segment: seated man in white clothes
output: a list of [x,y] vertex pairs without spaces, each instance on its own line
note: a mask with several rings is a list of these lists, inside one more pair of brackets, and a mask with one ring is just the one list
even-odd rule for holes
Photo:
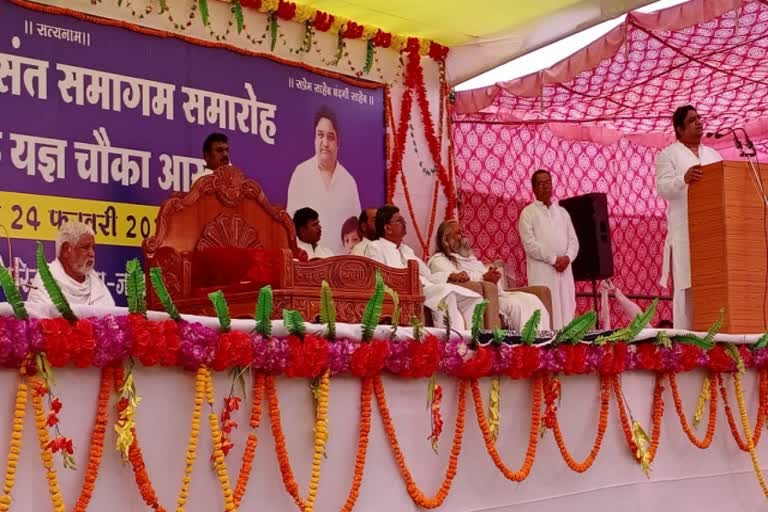
[[539,298],[532,294],[524,292],[505,291],[499,283],[501,273],[496,266],[483,264],[474,254],[459,223],[453,220],[446,220],[439,226],[436,237],[436,247],[437,251],[430,259],[428,263],[430,269],[434,272],[447,272],[451,273],[466,272],[471,281],[492,283],[497,285],[499,296],[499,310],[507,328],[520,331],[533,313],[538,309],[541,313],[540,330],[550,330],[550,320],[548,311]]
[[367,247],[372,241],[376,239],[376,224],[375,224],[377,208],[366,208],[362,210],[358,219],[358,227],[360,232],[361,240],[352,250],[351,254],[358,256],[365,256],[365,251]]
[[334,256],[333,252],[329,249],[319,245],[322,234],[322,228],[319,219],[319,215],[315,210],[305,207],[297,210],[293,216],[293,220],[297,235],[297,245],[306,252],[309,259],[325,258]]
[[377,210],[376,219],[377,240],[370,242],[366,249],[366,256],[393,268],[406,268],[409,260],[418,261],[422,286],[425,299],[425,306],[432,311],[434,323],[438,327],[442,322],[443,314],[438,307],[443,300],[447,307],[447,313],[452,327],[459,329],[470,329],[474,307],[483,300],[482,296],[470,290],[450,283],[469,281],[469,277],[466,272],[432,272],[422,260],[418,258],[410,247],[402,242],[406,232],[406,224],[397,207],[385,206]]
[[212,133],[206,137],[203,146],[203,157],[205,161],[205,168],[196,174],[192,180],[192,184],[204,176],[213,174],[216,169],[230,165],[228,139],[226,135],[219,133]]
[[[95,258],[95,235],[93,230],[84,223],[71,221],[61,225],[57,236],[55,245],[57,258],[49,264],[50,271],[57,282],[69,303],[73,305],[88,305],[106,307],[115,307],[115,302],[108,288],[94,270]],[[53,304],[44,286],[39,273],[33,279],[27,301],[31,303],[44,303]]]

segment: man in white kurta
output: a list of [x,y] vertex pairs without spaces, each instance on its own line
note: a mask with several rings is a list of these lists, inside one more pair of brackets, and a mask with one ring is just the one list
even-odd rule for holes
[[377,213],[377,232],[379,238],[367,245],[366,256],[385,265],[396,268],[406,268],[410,259],[416,261],[419,266],[420,278],[425,299],[425,307],[431,310],[435,326],[441,326],[443,315],[438,306],[443,301],[447,307],[447,313],[452,329],[470,329],[474,307],[483,300],[482,296],[470,290],[450,283],[468,280],[466,273],[452,274],[448,272],[432,272],[422,260],[418,258],[410,247],[404,244],[402,240],[406,232],[405,221],[396,207],[386,206],[379,209]]
[[451,273],[467,272],[470,281],[481,282],[489,282],[497,285],[499,297],[499,311],[506,327],[519,332],[537,309],[541,312],[540,330],[550,330],[549,312],[539,298],[530,293],[505,291],[500,283],[501,273],[495,266],[482,263],[472,252],[468,242],[464,237],[462,229],[459,223],[452,220],[443,222],[437,230],[437,251],[428,262],[428,266],[433,273]]
[[338,160],[338,129],[335,115],[327,110],[321,110],[315,117],[315,155],[297,166],[292,174],[288,189],[286,210],[292,216],[298,208],[309,207],[318,212],[329,236],[328,248],[337,254],[344,254],[345,251],[341,237],[342,226],[348,218],[358,216],[361,208],[357,185],[353,177]]
[[325,258],[334,256],[333,251],[319,244],[322,236],[322,227],[319,220],[319,213],[310,208],[301,208],[294,213],[293,220],[297,235],[297,246],[306,252],[309,260],[319,258]]
[[671,267],[673,278],[673,323],[675,329],[690,329],[692,321],[690,255],[688,215],[688,188],[702,177],[701,166],[721,161],[723,159],[715,149],[702,145],[703,126],[699,115],[692,106],[685,106],[677,109],[673,115],[673,124],[677,141],[664,149],[656,157],[656,188],[659,195],[668,201],[667,212],[667,235],[664,246],[661,285],[668,288],[669,273]]
[[521,240],[525,250],[529,285],[549,287],[552,295],[552,329],[559,329],[568,324],[574,317],[576,306],[575,286],[571,264],[578,255],[579,243],[570,216],[567,211],[552,200],[552,181],[550,173],[545,170],[537,170],[532,177],[532,185],[536,201],[525,207],[521,213],[519,220],[519,229]]
[[[95,238],[93,230],[86,224],[78,222],[67,222],[62,225],[56,238],[56,250],[57,258],[49,264],[50,271],[60,287],[67,301],[73,305],[87,305],[105,307],[115,307],[115,302],[109,290],[94,269],[95,259]],[[27,301],[31,303],[38,303],[53,304],[45,288],[39,273],[37,273],[32,281]]]

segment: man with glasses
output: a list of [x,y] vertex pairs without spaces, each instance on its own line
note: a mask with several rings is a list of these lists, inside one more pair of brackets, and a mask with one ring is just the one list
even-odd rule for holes
[[571,263],[577,257],[579,249],[578,239],[568,212],[552,199],[552,179],[549,171],[541,169],[532,174],[531,183],[536,200],[521,211],[519,222],[520,237],[526,253],[528,280],[529,286],[545,286],[550,289],[552,297],[552,328],[556,330],[566,325],[573,319],[576,308],[575,286]]

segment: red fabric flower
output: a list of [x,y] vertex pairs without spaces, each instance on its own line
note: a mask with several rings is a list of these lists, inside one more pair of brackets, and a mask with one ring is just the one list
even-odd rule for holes
[[292,2],[288,2],[283,0],[280,0],[278,6],[276,13],[279,18],[289,21],[293,19],[295,15],[296,11],[296,4]]
[[374,340],[369,343],[361,343],[352,355],[351,360],[351,370],[353,375],[360,377],[371,377],[379,374],[385,365],[390,352],[390,348],[388,342],[384,340]]
[[512,348],[511,359],[511,363],[507,371],[507,375],[512,378],[517,379],[529,378],[538,370],[540,363],[540,349],[534,346],[520,345]]
[[745,345],[738,345],[738,349],[742,359],[745,367],[748,368],[753,365],[753,352]]
[[[404,51],[411,53],[411,57],[420,60],[419,54],[421,45],[419,39],[414,37],[410,37],[412,38],[408,38],[406,46],[404,49]],[[419,64],[420,67],[420,61]]]
[[215,357],[212,366],[215,371],[220,371],[237,366],[244,367],[249,365],[253,359],[253,350],[251,338],[247,333],[240,331],[233,331],[220,334],[218,338]]
[[575,345],[569,345],[565,347],[565,352],[566,358],[563,366],[563,370],[566,375],[581,374],[586,372],[585,363],[587,344],[579,343]]
[[385,32],[379,29],[372,40],[373,45],[380,48],[387,48],[391,47],[392,37],[391,33]]
[[316,30],[323,32],[327,32],[330,28],[334,21],[334,16],[330,14],[320,11],[316,11],[315,16],[313,21],[313,25]]
[[472,358],[464,362],[462,366],[457,369],[456,374],[457,377],[469,379],[479,378],[488,375],[491,371],[493,360],[491,350],[486,347],[479,347]]
[[363,25],[358,24],[353,21],[348,21],[343,32],[341,34],[343,38],[352,39],[356,39],[362,37],[363,32],[364,28]]
[[143,366],[153,366],[157,365],[168,366],[175,366],[178,361],[178,354],[180,342],[176,322],[170,319],[159,322],[151,322],[141,315],[137,314],[130,314],[128,321],[128,326],[131,337],[131,355],[138,358]]
[[655,371],[661,369],[660,359],[658,354],[657,345],[650,343],[643,343],[636,345],[637,349],[636,355],[639,369]]
[[423,341],[411,340],[408,345],[409,359],[408,369],[401,375],[406,377],[421,378],[431,377],[437,370],[440,359],[440,351],[439,340],[434,335],[428,334]]
[[247,7],[251,8],[258,9],[261,7],[262,1],[260,0],[241,0],[240,2],[243,7]]
[[445,60],[448,54],[449,48],[434,42],[431,42],[429,50],[429,56],[436,61],[441,62]]
[[79,320],[73,324],[62,318],[46,319],[41,321],[44,340],[44,348],[49,361],[53,367],[62,367],[72,362],[76,367],[83,368],[91,365],[96,344],[92,323],[87,320]]
[[732,357],[727,353],[722,345],[717,345],[708,351],[710,369],[717,372],[731,372],[736,370],[736,364]]
[[681,347],[682,352],[681,353],[679,368],[677,371],[690,371],[698,367],[698,362],[702,353],[702,349],[698,346],[686,344],[682,344]]
[[51,410],[54,414],[58,414],[61,410],[62,406],[62,404],[59,398],[57,397],[52,401],[51,406]]
[[601,375],[609,375],[618,374],[624,371],[626,365],[627,347],[626,343],[622,342],[614,344],[606,344],[601,347],[601,355],[600,364],[598,370]]
[[311,335],[306,335],[302,341],[298,336],[290,335],[288,339],[289,354],[285,374],[290,377],[298,377],[315,378],[321,376],[328,367],[328,341],[324,338]]

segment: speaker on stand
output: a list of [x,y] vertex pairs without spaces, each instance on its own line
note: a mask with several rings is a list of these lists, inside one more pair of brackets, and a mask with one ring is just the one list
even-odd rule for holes
[[590,193],[561,200],[558,202],[570,215],[580,246],[579,253],[572,265],[572,270],[575,281],[587,281],[592,283],[592,289],[594,309],[598,311],[597,281],[607,279],[614,275],[614,269],[607,200],[606,193]]

